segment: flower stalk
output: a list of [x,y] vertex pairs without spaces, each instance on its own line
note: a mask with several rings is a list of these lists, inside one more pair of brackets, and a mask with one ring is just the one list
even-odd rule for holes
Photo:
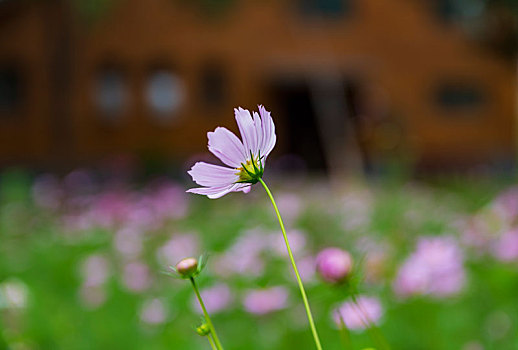
[[215,344],[213,339],[212,334],[209,334],[207,337],[212,349],[213,350],[217,350],[217,348]]
[[210,341],[212,346],[213,345],[211,341],[210,334],[212,337],[213,342],[216,350],[223,350],[223,346],[222,346],[218,336],[204,304],[195,281],[194,277],[190,277],[191,284],[198,300],[204,314],[205,319],[208,326],[210,330],[209,339],[209,343]]
[[317,350],[322,350],[322,348],[318,334],[316,329],[311,311],[305,290],[297,267],[294,258],[280,213],[277,206],[273,196],[271,192],[265,182],[259,176],[258,180],[263,186],[272,203],[278,219],[283,236],[291,263],[296,276],[296,277],[306,311],[311,330]]
[[339,328],[339,332],[342,343],[343,346],[345,350],[353,350],[350,334],[348,329],[346,325],[340,312],[337,312],[338,319],[340,324]]
[[377,344],[380,350],[391,350],[390,346],[388,342],[381,331],[377,326],[370,318],[368,314],[357,300],[355,291],[351,293],[351,298],[353,302],[364,317],[365,321],[365,326],[370,332],[372,337]]

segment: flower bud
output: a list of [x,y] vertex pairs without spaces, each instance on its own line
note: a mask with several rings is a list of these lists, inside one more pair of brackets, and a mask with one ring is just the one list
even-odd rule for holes
[[185,258],[178,262],[175,267],[177,272],[181,277],[188,278],[192,277],[197,273],[198,267],[198,260],[195,258],[191,257],[189,258]]
[[202,324],[196,328],[196,332],[201,336],[205,336],[209,335],[210,331],[210,327],[205,323]]
[[351,255],[347,252],[338,248],[331,247],[333,248],[326,248],[319,253],[316,258],[317,270],[324,280],[331,283],[337,283],[342,282],[351,274],[353,263]]

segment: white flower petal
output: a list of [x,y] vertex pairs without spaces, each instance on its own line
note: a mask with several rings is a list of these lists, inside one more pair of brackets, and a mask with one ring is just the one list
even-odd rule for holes
[[240,107],[235,110],[235,118],[239,128],[245,149],[248,156],[251,150],[252,154],[256,154],[258,150],[257,143],[257,134],[254,122],[251,116],[249,111]]
[[262,136],[263,141],[261,147],[261,155],[266,157],[270,154],[274,147],[276,142],[275,126],[272,118],[270,113],[262,105],[258,105],[259,113],[261,117],[262,121],[262,130],[263,138]]
[[187,192],[204,195],[211,199],[216,199],[222,197],[230,192],[241,191],[245,187],[244,184],[238,183],[233,184],[225,186],[215,187],[209,187],[193,188],[188,190]]
[[232,185],[239,180],[239,176],[236,174],[236,170],[234,169],[220,166],[203,162],[197,162],[188,172],[196,183],[202,186],[216,187]]
[[242,184],[242,187],[237,189],[238,190],[239,190],[245,193],[249,193],[251,189],[252,184]]
[[258,113],[257,112],[253,112],[253,116],[254,126],[256,134],[257,146],[255,151],[254,153],[257,157],[259,150],[262,154],[263,144],[263,137],[262,122],[260,117]]
[[214,131],[207,134],[209,142],[208,145],[209,150],[221,160],[225,164],[234,168],[239,168],[242,163],[246,161],[247,157],[243,144],[235,134],[223,127],[217,127]]

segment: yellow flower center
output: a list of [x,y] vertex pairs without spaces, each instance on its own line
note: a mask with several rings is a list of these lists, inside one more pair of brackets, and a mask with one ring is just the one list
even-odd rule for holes
[[241,163],[242,166],[236,169],[238,171],[235,175],[239,175],[239,182],[244,183],[252,183],[254,184],[258,182],[258,179],[262,177],[264,170],[262,163],[259,157],[255,157],[251,154],[251,158],[246,161],[245,163]]

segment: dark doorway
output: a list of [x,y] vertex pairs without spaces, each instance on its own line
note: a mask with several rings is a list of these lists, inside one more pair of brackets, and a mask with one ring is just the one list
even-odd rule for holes
[[327,172],[326,161],[317,118],[311,98],[311,92],[309,86],[303,82],[279,82],[273,84],[272,89],[273,99],[284,131],[282,144],[284,145],[286,153],[299,157],[303,159],[308,170],[312,172]]
[[370,160],[366,138],[366,133],[368,114],[364,107],[364,103],[361,92],[361,85],[353,78],[336,74],[322,74],[316,76],[278,81],[272,84],[273,100],[282,125],[283,139],[282,143],[286,152],[303,160],[307,169],[312,172],[323,172],[332,176],[340,176],[353,174],[360,175],[370,171]]
[[9,117],[18,112],[23,105],[25,96],[24,91],[23,77],[19,68],[13,65],[13,66],[0,67],[0,116],[9,116]]

